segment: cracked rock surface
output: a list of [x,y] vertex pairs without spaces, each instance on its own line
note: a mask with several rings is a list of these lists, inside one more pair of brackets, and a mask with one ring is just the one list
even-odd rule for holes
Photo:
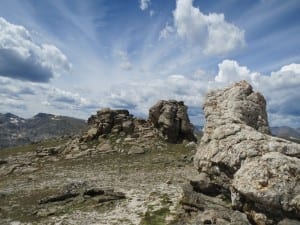
[[[217,187],[214,195],[221,194],[230,201],[233,208],[246,214],[249,221],[253,224],[286,224],[282,221],[294,220],[299,222],[300,216],[300,145],[286,140],[270,136],[266,108],[266,102],[263,96],[259,92],[254,92],[250,84],[245,81],[241,81],[228,88],[210,92],[207,96],[204,105],[204,110],[206,121],[204,129],[204,134],[199,145],[194,159],[194,163],[201,176],[206,178],[205,182],[212,186]],[[202,189],[194,188],[197,192]]]

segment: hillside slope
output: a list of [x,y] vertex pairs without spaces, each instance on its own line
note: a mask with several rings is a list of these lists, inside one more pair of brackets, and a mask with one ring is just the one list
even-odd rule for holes
[[40,113],[29,119],[22,118],[10,113],[2,114],[0,112],[0,149],[7,147],[22,145],[54,137],[58,137],[64,135],[73,135],[81,133],[86,127],[86,122],[83,120],[70,117],[62,116],[58,116],[50,114]]

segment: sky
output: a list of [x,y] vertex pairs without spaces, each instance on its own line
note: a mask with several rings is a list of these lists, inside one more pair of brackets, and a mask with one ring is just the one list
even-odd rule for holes
[[161,99],[183,100],[189,108],[189,115],[192,122],[197,125],[203,125],[204,121],[202,107],[206,93],[213,89],[225,87],[237,81],[246,80],[250,82],[255,90],[261,92],[266,98],[270,126],[283,126],[300,127],[300,0],[283,1],[279,0],[102,0],[1,0],[0,7],[0,113],[10,112],[28,119],[40,112],[71,116],[86,119],[102,107],[125,108],[138,117],[147,117],[149,108]]

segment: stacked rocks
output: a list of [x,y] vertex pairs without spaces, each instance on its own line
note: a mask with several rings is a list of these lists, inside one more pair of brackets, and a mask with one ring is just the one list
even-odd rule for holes
[[184,105],[185,102],[172,100],[168,101],[161,100],[151,107],[149,111],[149,119],[154,125],[161,133],[164,138],[169,142],[174,143],[182,142],[182,140],[196,141],[194,134],[194,130],[193,126],[190,122],[187,112],[187,106]]
[[111,133],[116,134],[122,132],[126,134],[132,134],[134,130],[134,122],[133,124],[134,119],[132,115],[130,115],[128,110],[114,110],[107,108],[105,108],[99,111],[98,111],[96,115],[92,115],[88,120],[88,124],[90,128],[84,138],[88,141],[98,138],[99,136],[106,135]]
[[187,112],[187,108],[182,101],[178,102],[174,100],[166,101],[162,100],[149,109],[149,120],[144,120],[135,118],[130,114],[128,110],[114,110],[107,108],[98,111],[96,115],[92,115],[88,120],[88,124],[90,128],[84,137],[84,141],[90,141],[101,136],[105,137],[105,135],[112,134],[120,134],[129,135],[134,137],[138,137],[142,136],[151,138],[157,134],[162,137],[168,142],[175,143],[182,142],[183,140],[196,141],[193,131],[193,126],[190,122]]

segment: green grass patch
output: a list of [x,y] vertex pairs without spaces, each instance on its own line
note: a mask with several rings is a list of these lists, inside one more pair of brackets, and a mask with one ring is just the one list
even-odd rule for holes
[[165,221],[166,216],[170,213],[170,210],[167,208],[161,208],[161,209],[151,212],[152,211],[147,211],[145,215],[140,224],[141,225],[164,225],[166,224]]
[[10,156],[13,156],[19,154],[35,151],[37,147],[43,146],[44,147],[54,147],[62,144],[66,142],[66,140],[56,139],[49,139],[36,143],[19,146],[6,148],[1,150],[0,151],[0,157],[4,157],[3,158]]

